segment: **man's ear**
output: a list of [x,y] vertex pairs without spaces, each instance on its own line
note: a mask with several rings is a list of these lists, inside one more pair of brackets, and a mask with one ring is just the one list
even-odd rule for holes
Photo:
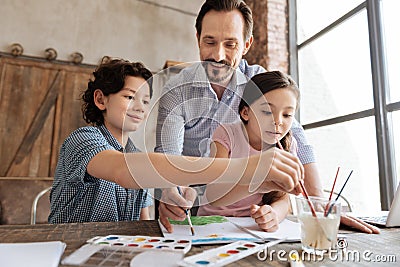
[[196,31],[196,38],[198,46],[199,49],[200,47],[200,38],[199,40],[200,37],[198,33]]
[[240,112],[240,115],[243,120],[248,121],[249,115],[249,107],[245,106],[245,108],[244,106]]
[[97,107],[101,110],[106,110],[105,101],[106,101],[105,97],[103,93],[100,89],[96,89],[93,94],[94,94],[94,102]]
[[244,46],[243,55],[247,54],[247,53],[251,46],[253,42],[253,36],[251,35],[249,39],[245,42]]

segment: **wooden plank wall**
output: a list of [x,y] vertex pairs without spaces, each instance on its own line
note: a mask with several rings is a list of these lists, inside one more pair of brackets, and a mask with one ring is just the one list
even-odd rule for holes
[[[6,57],[0,55],[0,192],[0,203],[1,207],[0,224],[24,224],[30,222],[30,207],[33,199],[41,190],[51,185],[58,157],[59,148],[69,133],[85,124],[82,118],[80,96],[81,92],[85,90],[95,66],[81,66],[21,58]],[[45,210],[48,211],[48,195],[43,197],[47,201],[44,205]],[[44,217],[38,219],[43,221]]]
[[[0,197],[1,211],[2,215],[0,219],[0,224],[30,224],[30,219],[31,209],[32,203],[35,197],[39,192],[52,185],[52,177],[0,177]],[[36,223],[46,223],[50,208],[49,197],[49,192],[39,199],[37,206],[37,210]]]

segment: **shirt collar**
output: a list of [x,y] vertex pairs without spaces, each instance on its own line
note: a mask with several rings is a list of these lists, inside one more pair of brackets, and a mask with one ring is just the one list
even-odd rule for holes
[[239,64],[238,68],[236,69],[235,73],[237,84],[238,85],[246,84],[247,83],[249,79],[245,74],[246,64],[246,60],[242,59]]
[[118,151],[127,153],[137,151],[137,150],[131,139],[128,136],[128,140],[126,145],[124,149],[122,146],[115,138],[111,133],[105,126],[103,123],[102,125],[98,126],[99,129],[103,135],[105,137],[112,147],[113,147]]

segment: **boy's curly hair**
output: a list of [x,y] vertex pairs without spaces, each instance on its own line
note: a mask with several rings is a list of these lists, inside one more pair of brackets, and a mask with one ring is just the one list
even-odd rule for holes
[[152,74],[141,62],[131,62],[121,59],[111,59],[99,65],[93,73],[95,79],[89,81],[87,89],[83,92],[82,97],[83,102],[82,109],[83,119],[88,123],[98,126],[104,124],[103,112],[95,105],[94,98],[94,91],[99,88],[105,96],[119,92],[123,87],[125,83],[125,78],[128,76],[141,77],[148,83],[150,90],[150,97],[152,97],[153,90],[152,87]]

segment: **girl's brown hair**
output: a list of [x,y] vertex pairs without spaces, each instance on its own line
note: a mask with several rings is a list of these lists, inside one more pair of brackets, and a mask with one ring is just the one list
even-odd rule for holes
[[[288,75],[280,71],[271,71],[267,72],[261,73],[252,77],[250,81],[246,84],[241,101],[239,105],[239,115],[244,107],[248,107],[254,102],[261,97],[266,93],[273,90],[280,89],[284,88],[290,90],[295,94],[296,100],[296,106],[298,107],[299,103],[300,93],[299,89],[295,81]],[[261,204],[270,204],[283,197],[285,193],[277,191],[272,191],[274,192],[264,193]],[[281,143],[284,150],[289,151],[291,146],[292,140],[292,134],[290,130],[279,142]],[[248,122],[241,117],[242,122],[245,124]],[[275,145],[278,147],[278,144]]]

